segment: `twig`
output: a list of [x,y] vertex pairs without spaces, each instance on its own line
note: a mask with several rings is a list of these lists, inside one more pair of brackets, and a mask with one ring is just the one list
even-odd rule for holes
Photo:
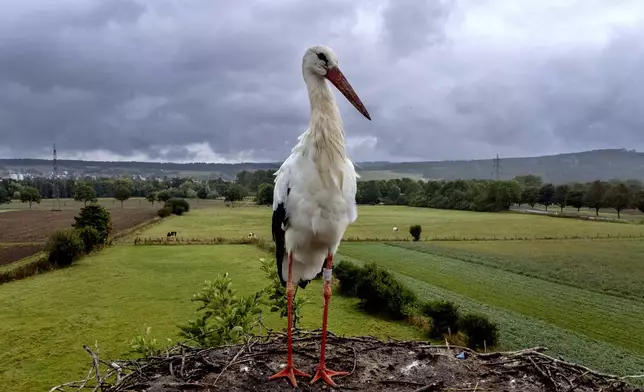
[[185,349],[183,346],[181,349],[181,362],[180,375],[182,379],[184,376],[185,357]]
[[483,353],[476,353],[477,357],[484,359],[490,359],[502,357],[510,357],[521,356],[532,352],[539,353],[543,351],[547,351],[549,349],[546,347],[542,347],[538,346],[533,348],[525,349],[518,351],[503,352]]
[[244,346],[242,346],[242,347],[239,351],[233,358],[222,370],[218,375],[215,380],[211,386],[214,388],[219,379],[228,368],[228,367],[232,365],[238,357],[239,357],[246,347]]
[[424,386],[413,391],[414,392],[424,392],[433,391],[442,386],[442,383],[438,382],[440,383],[434,383]]
[[97,385],[94,389],[94,391],[98,390],[99,386],[100,388],[103,383],[103,380],[101,376],[99,366],[100,368],[99,360],[98,358],[91,350],[87,345],[83,345],[83,348],[89,353],[93,360],[93,366],[95,370],[96,373]]
[[549,381],[550,386],[555,389],[556,392],[558,389],[556,385],[556,382],[545,373],[536,363],[531,357],[528,357],[529,360],[539,372],[543,377],[545,380]]
[[424,384],[416,382],[401,380],[380,380],[379,383],[384,384],[400,384],[416,386],[423,386]]

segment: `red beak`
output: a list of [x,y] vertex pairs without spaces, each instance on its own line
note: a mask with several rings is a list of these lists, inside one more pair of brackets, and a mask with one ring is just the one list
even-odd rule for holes
[[371,120],[370,116],[367,110],[356,93],[343,74],[336,66],[327,70],[326,78],[351,102],[354,107],[368,119]]

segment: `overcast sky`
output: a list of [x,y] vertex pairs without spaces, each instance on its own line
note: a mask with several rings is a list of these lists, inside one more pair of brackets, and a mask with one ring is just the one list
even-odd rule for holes
[[301,59],[307,47],[316,44],[328,45],[336,52],[342,70],[365,104],[374,120],[369,123],[335,90],[344,121],[350,156],[355,160],[441,160],[548,154],[602,148],[644,149],[644,0],[452,0],[75,0],[18,0],[0,2],[0,157],[50,157],[51,144],[57,143],[60,158],[105,160],[206,161],[283,161],[308,122],[309,104],[301,72]]

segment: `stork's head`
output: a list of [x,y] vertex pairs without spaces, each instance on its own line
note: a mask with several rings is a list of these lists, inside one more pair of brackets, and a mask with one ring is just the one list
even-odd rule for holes
[[371,120],[369,113],[354,90],[338,67],[338,59],[334,52],[328,47],[319,45],[308,48],[303,58],[303,71],[304,75],[308,74],[327,79],[351,102],[354,107],[368,119]]

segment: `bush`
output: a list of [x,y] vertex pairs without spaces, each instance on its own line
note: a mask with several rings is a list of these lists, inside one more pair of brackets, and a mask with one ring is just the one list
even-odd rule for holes
[[[268,303],[271,312],[279,312],[282,319],[288,317],[288,302],[286,292],[286,288],[282,285],[277,272],[276,263],[276,259],[265,259],[260,259],[261,265],[260,269],[264,272],[270,283],[263,291],[268,298]],[[303,291],[293,298],[292,302],[293,328],[297,328],[302,317],[302,307],[310,302],[307,298]]]
[[66,266],[70,265],[82,255],[84,251],[84,244],[78,233],[78,231],[74,229],[66,229],[55,232],[47,241],[45,248],[48,253],[48,259],[50,263],[59,266]]
[[371,263],[363,267],[362,276],[356,289],[357,297],[361,299],[362,305],[365,311],[374,314],[385,314],[395,320],[403,320],[407,315],[407,309],[416,302],[416,297],[414,293],[395,279],[387,270],[379,267],[375,263]]
[[484,341],[487,347],[495,346],[498,340],[498,329],[497,324],[489,320],[485,315],[477,314],[468,314],[461,317],[459,321],[459,328],[466,336],[467,346],[473,349],[484,347]]
[[72,227],[79,229],[86,227],[93,227],[98,233],[98,239],[97,244],[103,244],[107,243],[108,236],[111,234],[112,227],[110,213],[103,207],[97,204],[94,204],[83,207],[80,211],[78,216],[74,216],[75,222]]
[[172,213],[172,209],[168,207],[164,207],[160,209],[159,209],[157,213],[158,216],[162,218],[165,218],[171,215]]
[[166,207],[170,208],[173,214],[177,215],[181,215],[185,212],[189,212],[190,208],[190,206],[188,202],[184,199],[178,198],[171,198],[165,202],[165,207]]
[[192,301],[200,303],[197,309],[199,316],[196,320],[190,320],[185,324],[179,326],[181,336],[197,344],[201,347],[216,347],[228,344],[242,343],[245,337],[253,332],[258,315],[262,310],[265,304],[265,296],[263,291],[244,297],[238,297],[235,291],[231,289],[232,282],[227,273],[223,277],[218,275],[214,282],[207,281],[201,291],[193,296]]
[[86,226],[78,230],[78,234],[83,242],[84,246],[84,252],[89,253],[97,247],[101,245],[101,238],[99,232],[95,228],[90,226]]
[[339,281],[340,285],[339,284],[340,294],[348,296],[356,296],[359,282],[362,276],[362,269],[353,263],[343,260],[333,267],[333,272],[335,276]]
[[458,323],[460,318],[458,310],[459,306],[449,301],[432,301],[423,304],[422,313],[432,320],[432,327],[430,331],[430,336],[434,338],[438,338],[450,332],[455,335],[458,331],[459,327]]
[[422,227],[419,225],[412,225],[409,230],[410,235],[412,236],[414,241],[418,241],[420,238],[421,233],[422,231]]

